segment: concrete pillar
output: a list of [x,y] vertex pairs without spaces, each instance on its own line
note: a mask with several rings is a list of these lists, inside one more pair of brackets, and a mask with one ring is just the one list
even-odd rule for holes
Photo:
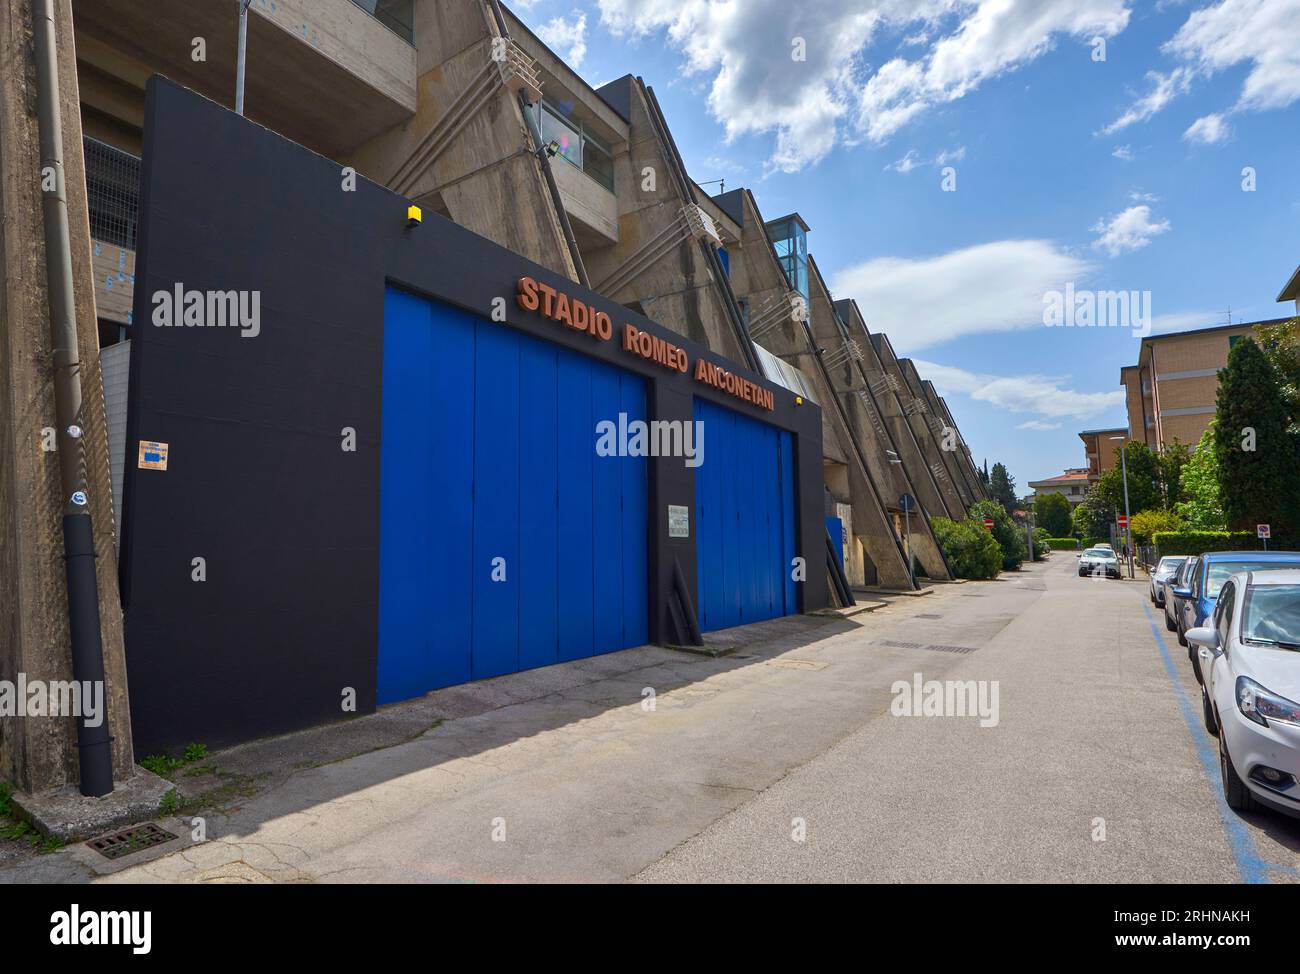
[[[29,0],[13,0],[0,10],[0,236],[0,264],[5,270],[0,292],[0,580],[0,680],[72,680],[62,545],[60,479],[56,454],[42,452],[42,429],[56,423],[47,299],[32,33],[32,8]],[[114,522],[103,394],[100,378],[82,138],[70,0],[57,0],[56,9],[65,166],[83,390],[90,508],[94,520],[107,703],[114,739],[114,778],[131,776],[133,763],[121,612],[113,538]],[[0,717],[0,775],[28,794],[45,791],[78,781],[75,723],[71,717]]]

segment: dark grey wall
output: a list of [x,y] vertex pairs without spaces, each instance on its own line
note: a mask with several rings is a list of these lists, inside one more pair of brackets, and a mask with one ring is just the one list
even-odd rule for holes
[[[358,177],[355,192],[344,192],[342,168],[164,79],[154,78],[148,88],[121,561],[134,732],[141,754],[198,740],[217,745],[341,718],[340,689],[355,687],[361,713],[374,708],[377,646],[380,427],[384,291],[387,281],[490,317],[495,299],[505,298],[506,325],[648,377],[651,418],[692,419],[692,396],[704,396],[796,434],[801,552],[809,552],[809,579],[801,588],[804,611],[826,606],[820,411],[813,403],[796,406],[791,393],[630,311],[431,213],[414,230],[406,227],[407,201]],[[694,505],[693,474],[680,460],[650,461],[651,637],[665,639],[666,599],[674,555],[695,587],[695,540],[668,539],[667,504]],[[188,289],[261,291],[260,335],[243,339],[235,329],[154,327],[151,295],[180,281]],[[772,413],[748,404],[623,351],[617,339],[625,321],[686,348],[692,364],[705,357],[775,392]],[[616,339],[602,343],[519,308],[513,297],[519,277],[530,276],[585,300],[613,318]],[[136,468],[138,441],[160,439],[171,446],[167,472]],[[340,449],[342,427],[357,430],[357,452]],[[206,558],[207,582],[191,581],[193,557]]]

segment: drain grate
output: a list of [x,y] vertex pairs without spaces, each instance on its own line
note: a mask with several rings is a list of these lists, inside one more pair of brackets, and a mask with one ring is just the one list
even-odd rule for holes
[[178,837],[152,823],[130,828],[86,842],[91,849],[98,852],[106,858],[112,860],[174,840]]
[[970,647],[936,644],[932,644],[924,647],[925,649],[942,652],[964,654],[975,651],[976,647]]
[[875,640],[873,644],[892,648],[929,650],[941,652],[965,654],[975,651],[977,647],[956,646],[941,644],[924,644],[920,643],[884,639]]
[[942,618],[942,614],[922,613],[914,616],[914,618],[921,619],[928,619],[933,620]]

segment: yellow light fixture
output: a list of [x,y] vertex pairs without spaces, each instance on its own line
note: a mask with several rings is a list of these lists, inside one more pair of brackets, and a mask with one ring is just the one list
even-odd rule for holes
[[420,207],[415,205],[409,205],[407,209],[407,227],[412,228],[419,225],[422,221],[422,211]]

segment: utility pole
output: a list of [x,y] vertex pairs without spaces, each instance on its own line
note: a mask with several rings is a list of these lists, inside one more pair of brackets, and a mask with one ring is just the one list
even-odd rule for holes
[[248,10],[252,0],[240,0],[238,39],[237,68],[235,102],[235,113],[244,116],[245,71],[246,57]]
[[1134,578],[1134,571],[1133,556],[1131,540],[1132,534],[1126,462],[1126,448],[1125,437],[1109,437],[1113,441],[1121,441],[1120,453],[1121,453],[1125,509],[1125,545],[1127,556],[1130,580]]

